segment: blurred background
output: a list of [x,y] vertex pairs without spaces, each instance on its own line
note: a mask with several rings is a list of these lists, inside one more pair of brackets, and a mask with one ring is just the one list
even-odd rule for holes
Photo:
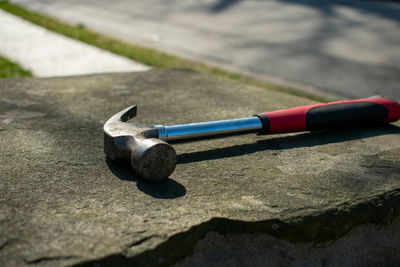
[[[382,95],[400,100],[400,1],[348,0],[163,0],[148,0],[144,1],[116,0],[11,0],[8,5],[16,5],[69,24],[78,29],[88,29],[125,43],[136,44],[143,48],[152,48],[145,57],[127,55],[142,64],[154,67],[169,67],[166,61],[174,61],[173,56],[219,69],[287,87],[292,87],[305,92],[338,98],[357,98],[375,95]],[[155,52],[150,51],[160,51],[172,56],[159,59],[154,64]],[[0,55],[7,57],[0,45]],[[181,67],[175,60],[174,67]],[[18,64],[24,67],[24,63],[19,60]],[[0,37],[3,44],[8,41]],[[0,28],[9,27],[1,24]]]

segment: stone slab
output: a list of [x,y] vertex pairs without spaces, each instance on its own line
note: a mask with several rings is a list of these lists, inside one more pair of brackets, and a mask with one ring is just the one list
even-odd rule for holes
[[400,212],[400,127],[396,124],[373,128],[263,136],[255,134],[176,144],[178,166],[169,179],[159,184],[150,184],[138,179],[129,166],[112,162],[103,154],[103,124],[113,114],[132,104],[138,104],[138,122],[145,124],[171,124],[251,116],[260,112],[313,103],[307,99],[249,86],[216,77],[185,70],[152,70],[148,72],[92,75],[79,77],[6,79],[0,81],[0,266],[10,266],[35,264],[41,266],[92,265],[169,265],[193,253],[197,242],[211,232],[222,234],[247,234],[262,233],[290,242],[308,242],[325,245],[333,242],[358,225],[366,223],[391,222]]
[[151,68],[148,66],[121,56],[81,42],[50,31],[4,11],[0,9],[0,54],[29,70],[36,76],[41,77],[63,76],[110,72],[120,72],[145,71]]

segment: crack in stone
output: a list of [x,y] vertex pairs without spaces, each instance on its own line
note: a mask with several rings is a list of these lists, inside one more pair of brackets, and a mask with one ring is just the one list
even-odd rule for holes
[[58,256],[50,257],[44,256],[46,257],[40,257],[36,259],[29,260],[25,259],[25,262],[28,264],[36,264],[44,262],[59,260],[65,260],[79,258],[76,256]]
[[0,250],[1,250],[10,245],[17,242],[23,242],[23,241],[19,239],[13,238],[14,239],[10,239],[6,241],[2,244],[0,246]]
[[161,237],[158,235],[152,235],[147,237],[146,237],[137,241],[136,241],[133,243],[129,245],[128,244],[128,248],[131,248],[139,245],[145,242],[150,239],[157,237]]

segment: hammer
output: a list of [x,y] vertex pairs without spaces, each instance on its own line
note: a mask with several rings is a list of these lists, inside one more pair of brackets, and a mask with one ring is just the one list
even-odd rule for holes
[[367,98],[303,106],[287,109],[261,113],[248,118],[244,118],[168,126],[159,125],[147,126],[126,122],[137,115],[137,105],[126,108],[113,116],[104,124],[104,150],[106,155],[113,160],[120,160],[129,159],[134,170],[139,176],[149,181],[159,181],[165,179],[174,171],[176,164],[176,153],[174,149],[167,141],[241,134],[256,132],[262,134],[271,134],[344,128],[342,127],[367,126],[397,121],[400,117],[400,104],[393,100],[380,97]]

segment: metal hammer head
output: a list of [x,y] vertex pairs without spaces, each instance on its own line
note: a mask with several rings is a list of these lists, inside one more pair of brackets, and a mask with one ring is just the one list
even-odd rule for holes
[[176,164],[176,153],[172,146],[158,138],[158,132],[155,128],[126,122],[136,116],[137,106],[134,105],[121,111],[110,118],[104,125],[104,150],[107,156],[113,160],[129,159],[133,168],[138,175],[143,178],[150,181],[158,181],[166,178],[174,171]]

